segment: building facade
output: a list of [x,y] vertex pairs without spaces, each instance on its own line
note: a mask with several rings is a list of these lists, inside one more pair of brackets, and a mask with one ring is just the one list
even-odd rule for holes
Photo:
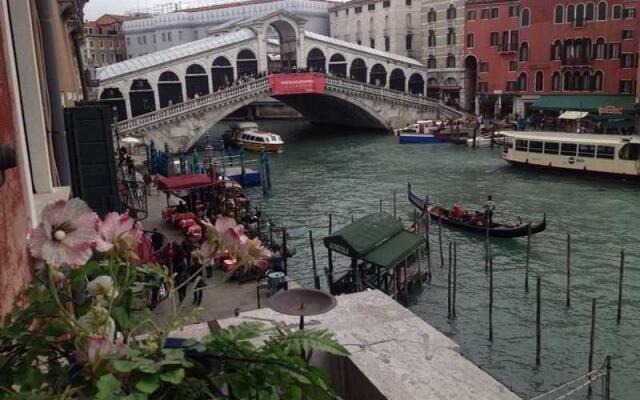
[[488,114],[529,114],[531,105],[543,95],[612,95],[633,96],[637,87],[639,17],[637,13],[640,6],[636,1],[618,0],[577,2],[568,0],[467,0],[465,40],[467,44],[465,62],[470,80],[476,79],[476,110]]
[[283,9],[302,17],[308,20],[304,29],[329,36],[329,19],[328,8],[333,4],[324,0],[252,0],[184,10],[163,15],[126,21],[123,26],[125,36],[128,59],[137,57],[206,37],[211,28],[243,19],[255,17]]
[[85,38],[82,48],[82,52],[85,69],[94,72],[96,68],[122,61],[126,59],[126,46],[124,34],[122,30],[123,23],[132,17],[118,15],[106,14],[94,21],[87,21],[84,25],[84,34]]
[[420,42],[421,46],[420,61],[429,69],[429,78],[427,84],[427,92],[428,96],[442,99],[446,104],[457,105],[464,109],[472,109],[473,101],[466,94],[466,86],[464,62],[464,49],[465,5],[464,0],[422,0],[421,11]]

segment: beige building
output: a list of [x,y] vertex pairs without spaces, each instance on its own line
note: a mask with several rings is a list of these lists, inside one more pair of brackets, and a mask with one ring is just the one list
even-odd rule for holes
[[419,36],[423,37],[420,59],[427,67],[429,71],[429,78],[427,82],[427,92],[428,96],[441,99],[450,105],[465,104],[466,100],[464,84],[465,84],[464,52],[465,40],[464,32],[465,14],[464,0],[422,0],[421,9],[421,20]]
[[342,3],[330,8],[330,28],[331,36],[338,39],[412,58],[419,59],[423,40],[419,33],[421,25],[420,13],[421,7],[420,0],[354,0]]
[[123,22],[132,18],[120,15],[106,14],[96,20],[84,22],[84,33],[85,37],[82,48],[83,63],[85,68],[85,72],[90,84],[95,78],[95,69],[101,67],[125,60],[127,52],[126,49],[125,37],[122,28]]

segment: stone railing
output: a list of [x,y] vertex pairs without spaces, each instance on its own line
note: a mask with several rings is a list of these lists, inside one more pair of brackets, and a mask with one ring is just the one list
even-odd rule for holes
[[218,91],[152,112],[118,123],[117,128],[119,133],[126,133],[146,126],[155,124],[161,121],[182,116],[191,112],[223,106],[236,99],[250,94],[254,94],[258,92],[268,92],[270,88],[267,76],[240,85]]

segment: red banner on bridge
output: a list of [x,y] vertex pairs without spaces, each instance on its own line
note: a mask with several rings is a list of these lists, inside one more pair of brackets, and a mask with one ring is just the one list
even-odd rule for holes
[[304,94],[312,93],[321,94],[325,92],[325,80],[323,74],[315,73],[293,73],[289,74],[279,74],[269,76],[269,80],[273,96],[274,95],[281,95]]

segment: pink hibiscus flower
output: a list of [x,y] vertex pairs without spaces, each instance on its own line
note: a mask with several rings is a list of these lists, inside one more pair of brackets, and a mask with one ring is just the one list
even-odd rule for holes
[[126,258],[134,256],[134,251],[137,247],[141,239],[143,232],[141,225],[126,213],[120,214],[112,212],[105,216],[104,220],[98,222],[98,230],[99,236],[96,242],[96,250],[103,253],[111,253],[122,258]]
[[269,257],[271,257],[271,253],[263,244],[259,238],[248,239],[242,243],[242,244],[239,248],[239,260],[238,264],[245,267],[257,267],[262,269],[266,267],[266,262]]
[[76,347],[79,362],[95,365],[103,358],[112,354],[114,354],[127,346],[125,345],[121,339],[112,340],[104,336],[93,335],[95,336],[89,336],[81,339],[77,342]]
[[226,253],[235,254],[238,250],[239,246],[247,239],[244,227],[236,222],[233,218],[222,216],[218,216],[214,225],[204,222],[203,223],[206,229],[205,240],[201,248],[204,258],[210,258],[222,253]]
[[28,240],[29,251],[32,256],[53,266],[67,266],[73,268],[77,268],[85,264],[92,257],[92,247],[97,235],[96,228],[98,217],[83,200],[75,198],[68,201],[60,200],[47,205],[42,212],[42,221],[38,227],[31,231]]

